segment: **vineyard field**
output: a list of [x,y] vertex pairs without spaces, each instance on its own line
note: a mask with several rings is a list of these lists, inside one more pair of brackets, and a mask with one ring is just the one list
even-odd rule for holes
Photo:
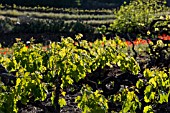
[[30,0],[4,0],[0,2],[0,113],[170,113],[170,35],[170,17],[169,13],[170,9],[165,0],[74,0],[60,0],[60,3],[53,0],[48,1],[42,0],[34,0],[34,3]]
[[[71,38],[64,38],[58,43],[54,42],[45,48],[40,44],[32,44],[33,38],[29,47],[28,47],[19,40],[15,43],[13,47],[8,49],[12,51],[10,55],[4,55],[0,56],[0,61],[3,67],[10,71],[5,73],[10,77],[15,76],[15,79],[11,78],[4,78],[3,74],[1,74],[1,79],[5,89],[0,91],[2,95],[0,98],[5,99],[8,101],[12,98],[16,100],[9,103],[2,102],[2,110],[6,112],[5,108],[6,104],[11,105],[13,103],[8,112],[12,111],[17,112],[17,111],[24,112],[24,103],[31,106],[37,107],[37,109],[47,112],[52,108],[52,112],[63,112],[75,110],[78,112],[92,112],[98,110],[103,113],[118,110],[117,106],[125,112],[129,110],[130,106],[125,106],[119,107],[123,104],[119,103],[118,96],[135,96],[129,100],[124,100],[125,103],[135,102],[138,105],[131,110],[139,111],[145,109],[150,106],[146,106],[144,105],[154,98],[159,98],[155,100],[159,103],[167,102],[167,99],[161,99],[166,97],[158,97],[161,96],[167,96],[157,92],[152,92],[147,88],[154,88],[159,91],[166,91],[167,90],[166,86],[162,86],[162,84],[168,84],[169,68],[170,54],[169,56],[170,46],[164,43],[161,36],[155,45],[152,41],[147,41],[137,40],[132,43],[132,49],[128,47],[129,42],[124,42],[117,37],[113,40],[107,40],[104,36],[102,40],[96,40],[94,43],[81,40],[83,34],[78,34],[74,40]],[[143,93],[142,91],[146,92],[157,93],[158,96],[154,97],[147,97],[147,94]],[[154,104],[153,111],[157,111],[162,108],[158,104]],[[135,47],[134,51],[133,46],[145,42],[148,45]],[[160,56],[155,57],[159,51],[164,53],[164,59]],[[3,96],[7,90],[11,91],[10,95]],[[93,101],[95,103],[96,109],[91,109]],[[154,78],[162,79],[161,83]],[[145,102],[138,100],[143,98],[145,99]],[[84,103],[88,105],[87,107],[83,107]],[[52,105],[56,106],[57,109],[53,108]],[[71,103],[73,107],[68,107]],[[153,48],[149,47],[154,44]],[[166,89],[158,89],[163,87]],[[45,103],[49,103],[48,107]],[[165,41],[168,41],[167,36]],[[161,47],[163,51],[160,51]],[[33,88],[37,90],[31,90]],[[51,97],[51,103],[49,100]],[[39,103],[36,106],[35,103]],[[17,72],[13,70],[18,70]]]
[[62,20],[70,23],[71,22],[75,22],[80,21],[84,23],[88,23],[88,24],[93,26],[107,25],[113,22],[114,18],[113,12],[114,14],[114,9],[107,9],[89,10],[85,10],[70,8],[58,8],[40,7],[33,7],[35,8],[29,7],[24,7],[13,5],[15,6],[10,6],[6,5],[6,6],[1,5],[0,8],[0,15],[3,16],[12,18],[16,20],[17,19],[21,17],[28,16],[31,18],[45,19],[49,19]]

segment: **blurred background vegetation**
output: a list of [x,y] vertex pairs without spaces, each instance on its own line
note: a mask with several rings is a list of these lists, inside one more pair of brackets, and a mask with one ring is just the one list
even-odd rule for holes
[[[145,35],[150,29],[150,24],[155,20],[160,19],[160,17],[165,19],[170,17],[170,8],[166,6],[170,6],[170,0],[47,0],[35,0],[32,2],[34,0],[0,0],[0,43],[6,44],[8,46],[12,38],[13,40],[17,37],[21,37],[24,41],[29,39],[24,37],[26,35],[30,35],[27,37],[38,37],[37,40],[43,40],[49,39],[49,36],[44,36],[45,35],[50,34],[50,37],[55,37],[49,40],[59,41],[61,36],[67,37],[68,36],[74,36],[78,33],[82,33],[84,39],[91,41],[100,38],[104,35],[108,38],[118,36],[127,39],[127,33],[135,40],[139,36],[144,33]],[[166,32],[165,29],[162,33],[170,34],[168,30]],[[44,39],[40,38],[40,37],[43,33]]]
[[47,6],[51,7],[66,8],[76,8],[89,9],[106,8],[114,8],[119,6],[124,3],[124,1],[128,2],[131,0],[34,0],[34,3],[33,0],[1,0],[0,3],[5,4],[11,5],[14,4],[24,6],[32,6],[30,7],[37,6]]

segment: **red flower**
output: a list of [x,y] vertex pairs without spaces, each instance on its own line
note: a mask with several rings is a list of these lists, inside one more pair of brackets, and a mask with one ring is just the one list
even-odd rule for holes
[[167,37],[164,37],[163,40],[167,40]]
[[167,36],[167,40],[170,40],[170,36]]
[[162,34],[163,38],[164,37],[168,36],[166,34]]
[[157,38],[164,39],[164,37],[162,36],[157,36],[159,37]]
[[126,41],[126,43],[129,47],[130,46],[133,44],[129,41]]
[[147,44],[147,41],[145,40],[141,40],[141,44]]
[[135,44],[133,45],[138,45],[138,41],[135,40],[133,43]]

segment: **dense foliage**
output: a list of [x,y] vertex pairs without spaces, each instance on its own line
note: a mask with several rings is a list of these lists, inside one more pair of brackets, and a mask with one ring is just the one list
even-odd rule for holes
[[18,21],[14,21],[8,18],[4,19],[5,20],[1,19],[0,22],[0,27],[1,31],[0,32],[1,34],[8,33],[48,33],[46,32],[53,33],[71,33],[69,32],[76,33],[80,33],[78,32],[85,33],[94,33],[94,31],[95,29],[91,26],[84,23],[78,22],[80,21],[67,23],[61,20],[53,20],[55,19],[50,20],[46,19],[42,20],[29,17],[25,16],[18,18]]
[[[129,5],[120,7],[120,9],[115,13],[117,18],[110,27],[111,30],[118,34],[125,33],[129,40],[125,42],[122,38],[116,36],[111,39],[107,39],[104,35],[107,31],[106,25],[98,29],[103,36],[101,40],[98,39],[93,42],[88,42],[87,40],[83,40],[83,35],[77,33],[80,32],[84,33],[86,32],[93,33],[94,29],[86,29],[86,26],[78,22],[69,24],[63,21],[49,20],[38,20],[27,17],[16,22],[9,19],[4,20],[0,20],[1,34],[26,32],[29,33],[54,32],[73,32],[79,34],[74,37],[61,38],[61,41],[50,43],[45,49],[42,44],[35,44],[32,38],[29,45],[24,44],[20,39],[16,39],[16,43],[10,48],[10,54],[0,55],[0,112],[5,113],[13,113],[22,112],[22,109],[30,105],[39,109],[43,112],[60,113],[63,107],[70,103],[70,100],[66,96],[74,95],[74,104],[78,107],[81,112],[86,113],[90,112],[94,113],[121,112],[125,113],[130,112],[148,113],[149,112],[170,112],[166,106],[169,106],[170,82],[170,41],[164,38],[158,37],[161,33],[168,33],[169,29],[170,18],[168,15],[160,18],[159,12],[166,9],[162,3],[162,1],[154,0],[133,0]],[[139,39],[134,43],[130,34],[134,32],[141,35],[142,39]],[[147,12],[142,12],[144,10]]]
[[[141,34],[141,32],[146,32],[148,31],[152,21],[159,18],[163,12],[169,11],[168,10],[168,9],[165,5],[166,2],[161,0],[133,0],[128,4],[122,5],[119,10],[115,10],[115,18],[116,18],[113,23],[114,24],[111,24],[109,29],[112,32],[119,34],[125,33],[136,34]],[[162,16],[164,16],[163,14]]]
[[[169,50],[169,45],[160,40],[156,41],[156,43],[149,42],[149,47],[139,47],[136,51],[132,46],[132,50],[122,41],[117,37],[115,40],[107,40],[104,36],[102,40],[97,40],[93,43],[84,40],[80,40],[82,36],[80,33],[74,40],[71,38],[63,38],[61,42],[53,42],[46,50],[42,49],[42,44],[33,44],[32,40],[29,49],[20,41],[12,46],[12,54],[3,56],[0,57],[0,63],[4,66],[1,66],[1,87],[0,96],[1,100],[0,107],[1,112],[17,112],[22,107],[30,104],[40,108],[45,112],[49,111],[48,107],[40,104],[50,98],[51,100],[52,112],[60,112],[60,108],[68,104],[64,98],[66,94],[78,94],[75,100],[78,106],[84,113],[89,112],[99,112],[103,113],[112,111],[119,112],[141,112],[157,111],[161,108],[160,104],[167,103],[169,96],[169,73],[170,69],[169,64],[170,59]],[[136,56],[133,52],[137,52],[137,56]],[[5,70],[6,67],[9,71]]]

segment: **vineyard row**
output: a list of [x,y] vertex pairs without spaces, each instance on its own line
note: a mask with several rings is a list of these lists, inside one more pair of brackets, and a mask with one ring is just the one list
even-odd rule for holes
[[90,14],[99,15],[108,15],[113,14],[113,10],[111,9],[102,9],[90,10],[86,10],[74,8],[63,8],[47,7],[39,7],[41,6],[33,7],[17,6],[14,4],[13,6],[7,5],[5,5],[5,6],[1,4],[0,7],[1,10],[12,10],[23,11],[34,12],[38,12],[51,13],[49,12],[54,13],[59,13],[74,14],[88,14],[92,15]]

